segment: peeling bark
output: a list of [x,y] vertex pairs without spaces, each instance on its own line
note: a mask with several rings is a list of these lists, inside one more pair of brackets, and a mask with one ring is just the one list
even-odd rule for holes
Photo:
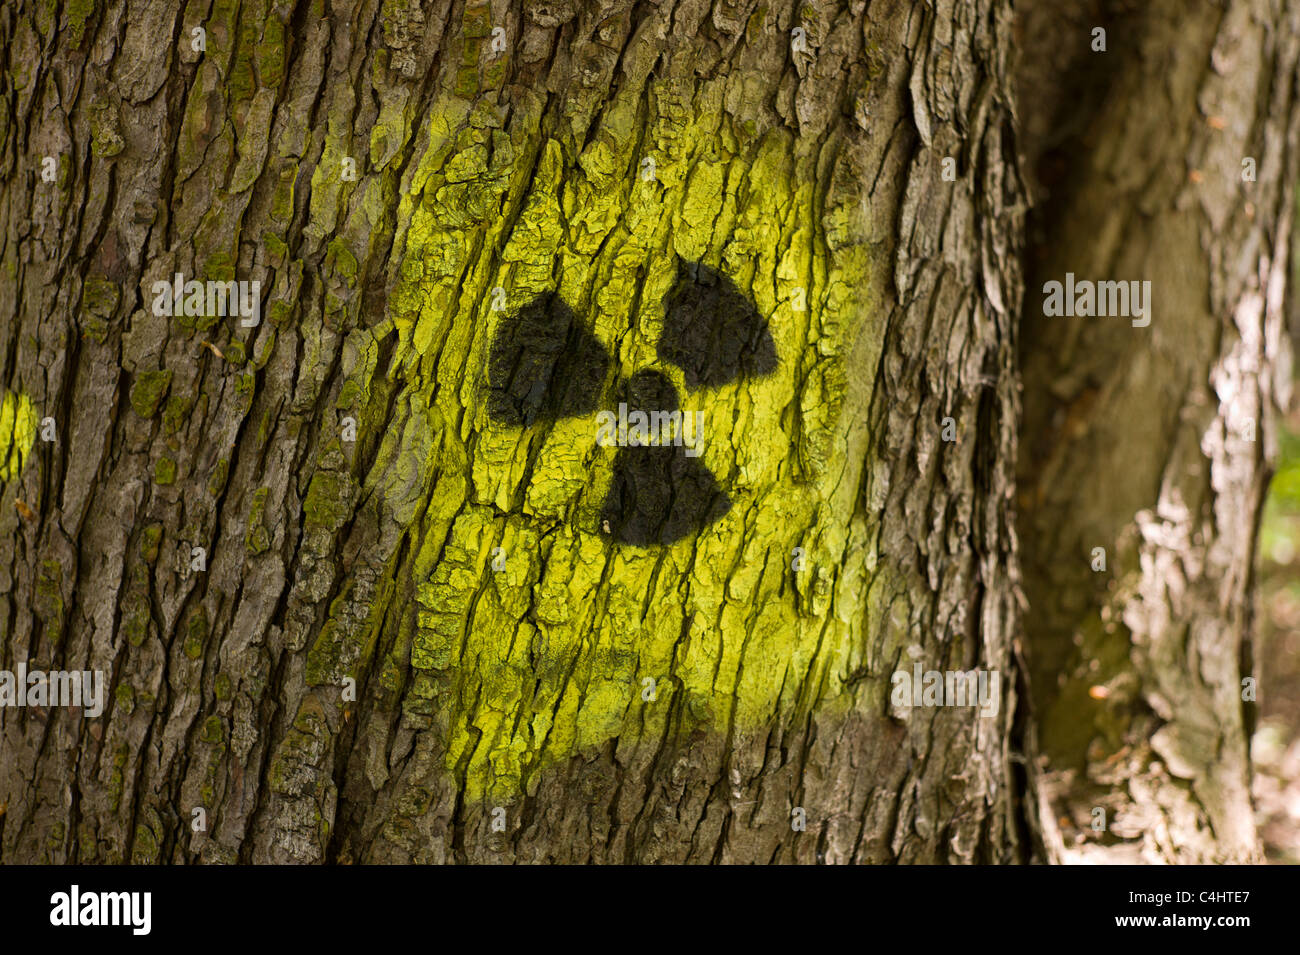
[[[1300,5],[1282,0],[1192,4],[1156,1],[1145,5],[1073,3],[1027,15],[1020,78],[1029,156],[1042,205],[1032,220],[1023,340],[1024,410],[1018,480],[1034,725],[1041,760],[1034,765],[1044,845],[1053,861],[1238,862],[1260,859],[1249,795],[1249,739],[1254,703],[1243,700],[1243,678],[1251,677],[1251,594],[1256,531],[1275,447],[1275,418],[1289,399],[1290,365],[1283,306],[1297,169],[1296,53],[1300,52]],[[1148,328],[1121,319],[1043,317],[1042,286],[1070,272],[1085,278],[1150,279],[1155,310]],[[1060,37],[1107,27],[1110,50],[1098,55],[1084,46],[1061,71]],[[1092,570],[1094,547],[1106,549],[1106,571]],[[1092,832],[1095,809],[1104,810],[1108,830]],[[1245,158],[1254,160],[1255,181],[1243,181]]]

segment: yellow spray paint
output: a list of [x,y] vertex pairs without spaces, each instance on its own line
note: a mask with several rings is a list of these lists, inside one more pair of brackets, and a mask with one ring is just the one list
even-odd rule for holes
[[34,407],[27,395],[7,390],[0,397],[0,483],[8,483],[17,479],[34,443],[38,430],[38,420]]
[[[428,147],[407,180],[399,205],[401,276],[382,325],[357,335],[355,368],[343,394],[384,437],[363,488],[406,528],[411,548],[389,571],[395,581],[412,580],[414,607],[375,607],[366,632],[341,638],[343,607],[336,606],[307,666],[324,683],[354,668],[384,627],[411,627],[378,670],[390,690],[407,654],[416,678],[402,689],[401,706],[445,737],[447,764],[471,799],[514,800],[538,770],[611,741],[661,738],[670,717],[687,727],[758,732],[784,708],[837,705],[842,678],[859,665],[866,619],[861,600],[874,559],[870,533],[852,519],[866,440],[836,428],[847,394],[843,355],[870,319],[864,298],[868,260],[864,241],[826,242],[856,211],[821,209],[813,147],[780,128],[738,137],[724,118],[716,84],[696,103],[674,102],[665,89],[645,136],[636,95],[621,96],[605,109],[598,133],[580,150],[562,135],[506,132],[493,107],[448,100],[428,119]],[[649,549],[613,544],[596,520],[611,477],[614,449],[597,447],[594,415],[526,429],[488,420],[485,367],[496,324],[539,294],[557,288],[611,354],[620,378],[654,366],[671,377],[687,410],[708,412],[704,460],[732,499],[731,511],[696,537]],[[709,391],[689,392],[679,371],[656,361],[655,348],[678,257],[711,265],[731,278],[769,323],[780,363],[776,373]],[[376,394],[375,345],[395,334],[396,421]],[[329,524],[329,508],[318,501],[307,521]],[[505,309],[491,309],[497,287],[506,293]],[[647,677],[655,681],[654,701],[642,699]],[[646,156],[654,158],[654,179],[642,176]],[[541,110],[541,102],[516,104],[519,113]]]

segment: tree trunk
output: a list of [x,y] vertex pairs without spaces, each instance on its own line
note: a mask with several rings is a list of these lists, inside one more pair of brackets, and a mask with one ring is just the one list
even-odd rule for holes
[[[1148,37],[1179,54],[1178,116],[1219,115],[1207,102],[1244,104],[1229,126],[1163,139],[1169,109],[1132,55],[1116,118],[1152,127],[1113,143],[1076,192],[1111,204],[1072,226],[1050,268],[1124,279],[1156,259],[1157,310],[1144,342],[1173,343],[1160,371],[1135,329],[1081,327],[1063,404],[1088,392],[1089,374],[1145,373],[1099,406],[1149,427],[1059,442],[1043,386],[1066,327],[1041,325],[1021,277],[1027,197],[1019,171],[1008,0],[819,0],[780,10],[748,2],[238,2],[204,6],[110,1],[0,9],[5,283],[0,284],[0,666],[105,671],[109,697],[100,716],[65,707],[0,708],[0,862],[1001,862],[1068,858],[1055,819],[1071,750],[1048,671],[1085,679],[1064,649],[1101,603],[1082,543],[1105,545],[1130,601],[1088,632],[1106,647],[1109,739],[1150,746],[1176,778],[1133,777],[1184,796],[1163,822],[1208,834],[1182,807],[1200,806],[1229,857],[1254,851],[1239,817],[1245,768],[1235,669],[1268,423],[1249,447],[1227,436],[1210,385],[1269,401],[1294,166],[1293,51],[1251,15],[1277,4],[1254,0],[1209,9],[1188,38]],[[703,415],[701,448],[605,446],[601,415],[644,403]],[[1017,430],[1038,459],[1108,461],[1059,485],[1027,471],[1031,615],[1023,622],[1015,510]],[[898,675],[978,670],[998,675],[989,707],[910,705]],[[168,290],[180,281],[261,283],[257,314],[229,316]],[[1179,157],[1225,178],[1213,191],[1169,179],[1146,200],[1132,190]],[[1229,772],[1211,778],[1197,731],[1206,713],[1226,714],[1215,730]],[[1157,734],[1144,711],[1184,693],[1201,707]],[[1121,200],[1150,218],[1100,251],[1086,240],[1123,223]],[[1190,683],[1170,654],[1188,632],[1204,665]],[[1248,142],[1261,172],[1249,195],[1230,178]],[[1016,356],[1022,300],[1028,316],[1024,427]],[[1122,190],[1104,181],[1121,147],[1140,152]],[[1149,596],[1184,553],[1183,584],[1163,605]],[[1055,571],[1076,581],[1067,613],[1052,608]],[[1142,472],[1115,491],[1122,448]],[[1016,646],[1023,625],[1036,662],[1027,674]],[[1129,632],[1143,652],[1123,665]]]
[[[1057,861],[1198,863],[1256,861],[1259,855],[1250,799],[1249,735],[1254,719],[1251,603],[1256,531],[1275,449],[1275,418],[1289,399],[1290,364],[1283,299],[1292,222],[1300,112],[1295,104],[1300,5],[1292,0],[1252,0],[1220,4],[1157,0],[1138,5],[1083,0],[1027,15],[1021,86],[1044,94],[1024,101],[1025,129],[1042,204],[1032,220],[1023,341],[1024,409],[1018,479],[1035,735],[1043,756],[1036,790],[1047,854]],[[1071,272],[1081,278],[1151,281],[1151,324],[1141,328],[1122,318],[1044,318],[1043,286]],[[1076,31],[1107,28],[1109,48],[1103,55],[1081,47],[1063,71],[1059,46],[1062,23]]]
[[[1013,692],[991,719],[962,708],[891,712],[889,675],[898,666],[1007,670],[1013,620],[1009,512],[1019,189],[1010,148],[1008,4],[809,4],[794,14],[753,5],[607,3],[597,12],[561,1],[514,10],[455,4],[220,5],[175,16],[167,3],[113,4],[51,22],[20,7],[3,13],[9,63],[6,286],[5,373],[10,389],[59,426],[57,443],[37,442],[19,478],[7,483],[5,523],[5,660],[109,672],[112,698],[104,715],[5,713],[5,860],[978,861],[1015,854],[1006,734]],[[686,409],[706,412],[704,463],[731,505],[692,536],[640,547],[604,534],[600,510],[615,466],[588,413],[518,426],[489,415],[489,355],[499,326],[545,292],[556,292],[610,356],[600,406],[612,408],[617,383],[648,367],[670,375]],[[730,279],[768,325],[778,361],[768,374],[697,387],[663,361],[664,301],[681,262],[700,263]],[[259,279],[263,322],[154,315],[153,282]],[[41,156],[58,157],[59,181],[40,182]],[[206,570],[189,572],[193,546],[206,548]],[[941,179],[943,157],[957,159],[958,181]]]

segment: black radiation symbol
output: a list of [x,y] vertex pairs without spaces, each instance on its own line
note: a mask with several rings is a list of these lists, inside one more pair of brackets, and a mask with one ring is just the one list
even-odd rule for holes
[[[489,415],[499,423],[524,427],[602,411],[602,394],[611,359],[604,347],[557,293],[542,294],[500,325],[493,341],[489,361]],[[676,282],[665,298],[663,332],[657,346],[657,358],[681,369],[688,389],[715,388],[740,379],[763,376],[777,369],[776,348],[765,319],[728,278],[703,264],[679,262]],[[708,467],[677,443],[618,448],[611,485],[602,508],[601,529],[619,542],[639,546],[670,543],[697,532],[727,513],[732,503]],[[664,373],[649,367],[615,384],[612,406],[626,401],[629,416],[633,410],[670,412],[680,408],[677,391]]]

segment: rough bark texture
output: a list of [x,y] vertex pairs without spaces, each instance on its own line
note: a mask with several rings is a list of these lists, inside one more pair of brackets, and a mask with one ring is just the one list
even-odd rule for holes
[[[1009,750],[1013,715],[1015,334],[1023,208],[1010,109],[1011,18],[1007,2],[599,3],[320,2],[104,0],[2,8],[0,373],[12,419],[0,511],[1,664],[106,670],[112,700],[96,721],[67,710],[0,710],[2,861],[1000,861],[1022,857]],[[497,329],[544,293],[557,292],[612,359],[599,388],[605,408],[621,382],[652,366],[711,421],[702,458],[732,506],[698,535],[652,548],[613,543],[599,526],[615,450],[597,447],[591,414],[516,427],[489,417],[488,358]],[[771,329],[778,367],[768,375],[698,390],[655,356],[678,260],[702,263],[732,280]],[[997,717],[966,708],[891,708],[890,674],[917,661],[927,669],[989,668],[1005,675]],[[154,315],[152,285],[179,272],[189,279],[262,281],[262,323]],[[1225,206],[1204,217],[1271,245],[1282,146],[1268,143],[1253,226]],[[1275,312],[1271,292],[1252,299],[1227,261],[1213,297],[1261,335]],[[1259,470],[1237,473],[1233,445],[1217,455],[1234,490],[1257,494]],[[32,441],[35,420],[55,421],[57,442]],[[1240,363],[1221,372],[1238,385],[1258,378]],[[194,546],[207,549],[206,571],[189,571]],[[42,157],[56,157],[57,181],[40,178]]]
[[[1249,798],[1249,736],[1254,704],[1243,700],[1243,678],[1252,677],[1250,600],[1256,529],[1274,451],[1274,419],[1288,399],[1290,372],[1283,303],[1297,173],[1297,56],[1300,51],[1300,4],[1286,0],[1085,2],[1029,11],[1022,25],[1021,111],[1040,207],[1031,221],[1023,333],[1024,416],[1018,473],[1021,549],[1029,607],[1026,618],[1036,738],[1043,757],[1034,766],[1046,854],[1056,861],[1206,862],[1256,860],[1259,854]],[[1044,318],[1043,284],[1068,272],[1085,279],[1146,279],[1152,281],[1153,312],[1150,327],[1134,328],[1126,318]],[[1096,25],[1108,29],[1106,53],[1077,44],[1062,57],[1062,35],[1088,34]],[[1093,571],[1093,548],[1106,549],[1106,571]],[[1104,809],[1108,829],[1095,834],[1093,809]],[[1243,181],[1245,158],[1254,159],[1256,181]]]

